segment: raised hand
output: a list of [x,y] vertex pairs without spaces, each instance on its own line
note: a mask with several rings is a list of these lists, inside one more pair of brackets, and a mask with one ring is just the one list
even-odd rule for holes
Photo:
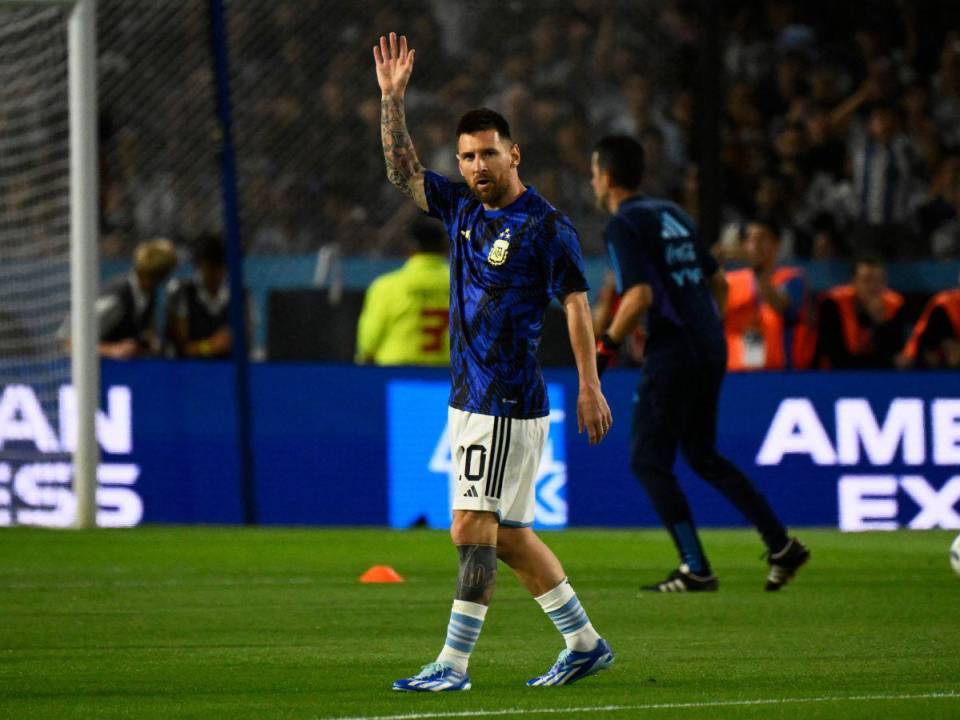
[[378,82],[382,91],[381,106],[381,133],[388,180],[413,200],[423,211],[428,209],[424,186],[424,170],[418,158],[406,126],[404,102],[404,93],[412,72],[415,52],[408,48],[406,37],[391,32],[388,37],[380,36],[379,45],[373,48]]
[[384,96],[403,96],[412,72],[415,54],[415,50],[408,48],[406,36],[399,36],[399,43],[397,33],[391,32],[388,38],[384,36],[380,37],[378,46],[374,46],[373,51],[378,82]]

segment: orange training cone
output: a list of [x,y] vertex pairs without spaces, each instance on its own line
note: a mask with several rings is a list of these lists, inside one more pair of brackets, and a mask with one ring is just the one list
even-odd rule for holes
[[370,568],[360,576],[359,581],[363,583],[399,583],[404,582],[404,578],[397,573],[392,567],[385,565],[375,565]]

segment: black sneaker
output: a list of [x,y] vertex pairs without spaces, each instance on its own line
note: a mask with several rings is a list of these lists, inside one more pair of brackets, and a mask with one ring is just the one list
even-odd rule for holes
[[786,546],[776,554],[768,553],[767,558],[770,567],[765,587],[765,591],[777,591],[794,577],[798,569],[808,561],[811,554],[807,547],[795,538],[790,538]]
[[687,565],[683,564],[678,569],[673,571],[666,580],[655,584],[641,586],[642,591],[670,593],[718,591],[718,579],[715,575],[701,576],[693,574]]

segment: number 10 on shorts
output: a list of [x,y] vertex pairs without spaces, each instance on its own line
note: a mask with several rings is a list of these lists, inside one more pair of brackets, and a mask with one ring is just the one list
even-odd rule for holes
[[[463,447],[464,455],[455,463],[451,451],[448,417],[449,383],[429,381],[396,380],[387,385],[389,504],[390,526],[400,528],[421,525],[438,528],[448,528],[457,487],[458,475],[465,475],[479,495],[496,493],[506,479],[491,471],[493,467],[505,468],[507,463],[496,463],[490,448],[480,443],[467,442]],[[535,472],[533,522],[536,528],[561,528],[567,525],[564,390],[561,384],[548,384],[548,392],[551,410],[542,454]]]

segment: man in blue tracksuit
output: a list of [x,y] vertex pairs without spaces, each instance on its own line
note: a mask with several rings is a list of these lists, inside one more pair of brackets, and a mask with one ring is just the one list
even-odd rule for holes
[[727,350],[718,306],[722,306],[726,290],[725,275],[699,238],[694,221],[676,204],[639,193],[644,167],[643,146],[628,136],[610,136],[597,143],[592,158],[592,185],[598,205],[612,215],[605,231],[605,241],[621,301],[607,331],[598,341],[598,367],[602,369],[646,312],[648,336],[642,377],[634,403],[630,466],[647,491],[658,514],[672,536],[680,557],[680,567],[662,581],[642,588],[659,592],[715,591],[719,584],[703,551],[686,497],[672,472],[678,447],[693,470],[728,498],[759,531],[768,550],[769,572],[765,589],[778,591],[809,558],[809,551],[796,538],[790,538],[766,500],[743,473],[716,450],[716,430],[719,393],[725,372]]

